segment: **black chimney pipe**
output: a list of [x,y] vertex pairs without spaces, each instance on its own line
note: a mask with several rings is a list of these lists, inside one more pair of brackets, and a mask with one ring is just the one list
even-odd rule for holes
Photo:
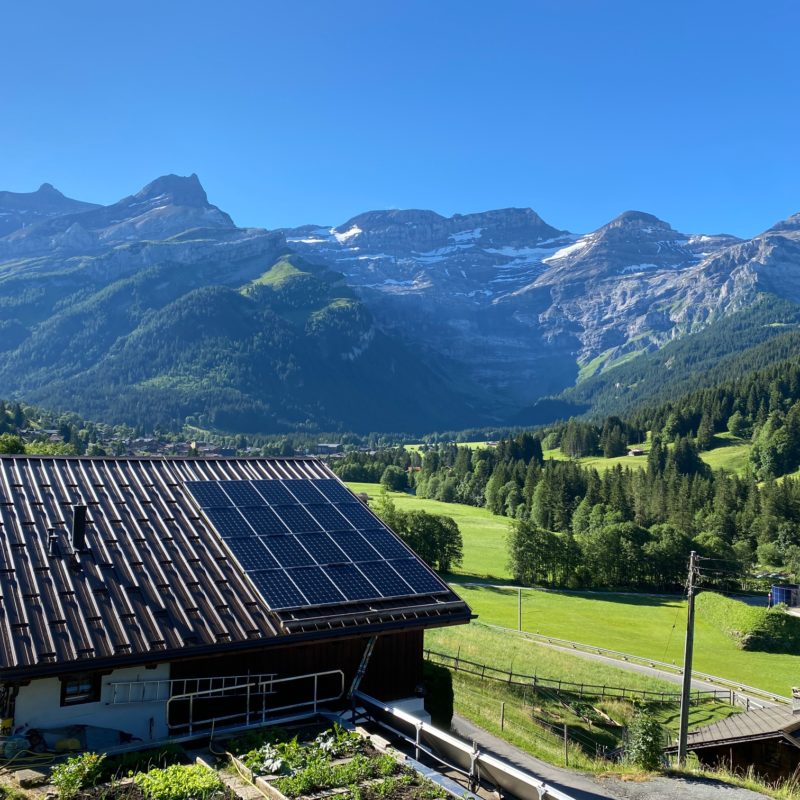
[[79,552],[85,548],[85,542],[87,505],[77,505],[73,507],[73,513],[72,534],[71,539],[73,552]]

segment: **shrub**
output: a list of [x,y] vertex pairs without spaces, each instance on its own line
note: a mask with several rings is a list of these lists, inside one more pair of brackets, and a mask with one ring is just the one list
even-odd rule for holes
[[654,771],[660,769],[663,763],[663,733],[659,722],[641,710],[634,717],[628,729],[628,740],[626,748],[626,759],[629,763],[649,771]]
[[730,637],[742,650],[794,653],[800,653],[800,619],[786,614],[782,606],[771,609],[750,606],[740,601],[735,600],[710,592],[702,592],[696,600],[698,618],[704,619],[715,625]]
[[99,780],[105,755],[93,753],[84,753],[68,758],[65,762],[54,767],[51,773],[51,782],[58,790],[60,800],[72,800],[81,790],[95,785]]
[[215,772],[201,765],[173,765],[162,769],[153,769],[146,773],[137,773],[134,777],[134,782],[150,800],[205,800],[224,787]]

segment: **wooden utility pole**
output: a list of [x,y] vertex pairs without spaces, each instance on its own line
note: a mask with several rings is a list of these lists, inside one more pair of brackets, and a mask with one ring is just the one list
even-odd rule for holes
[[521,588],[518,588],[518,630],[522,632],[522,599]]
[[695,609],[695,582],[697,562],[697,552],[691,551],[690,556],[687,587],[688,609],[687,626],[685,644],[683,672],[678,750],[678,762],[680,767],[685,764],[687,752],[688,722],[691,688],[693,653],[694,625]]

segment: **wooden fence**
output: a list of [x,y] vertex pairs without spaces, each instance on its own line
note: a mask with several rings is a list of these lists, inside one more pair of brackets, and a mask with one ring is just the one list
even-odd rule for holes
[[[537,691],[562,693],[580,697],[625,699],[661,703],[680,703],[680,692],[640,690],[614,686],[579,683],[518,673],[479,663],[431,650],[426,648],[424,652],[426,660],[443,665],[453,670],[504,683],[513,686],[525,687]],[[717,700],[734,704],[735,700],[734,691],[727,689],[696,690],[691,693],[691,703],[696,704],[711,700]]]

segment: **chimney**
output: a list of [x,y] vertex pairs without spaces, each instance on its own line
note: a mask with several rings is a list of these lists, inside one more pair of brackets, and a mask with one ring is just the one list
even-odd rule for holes
[[77,553],[85,548],[86,519],[87,507],[84,505],[77,505],[73,507],[73,518],[71,540],[73,552]]
[[47,539],[48,551],[49,556],[58,556],[58,536],[53,528],[47,528],[48,535]]

